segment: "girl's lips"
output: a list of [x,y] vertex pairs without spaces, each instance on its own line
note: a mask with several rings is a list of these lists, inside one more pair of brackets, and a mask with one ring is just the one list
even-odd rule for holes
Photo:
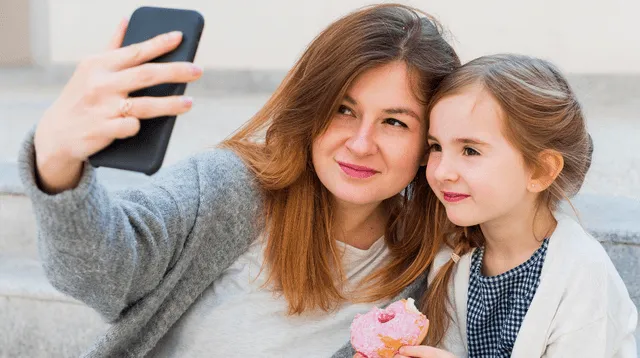
[[349,176],[354,178],[363,179],[368,178],[378,173],[376,170],[367,167],[355,165],[350,163],[338,162],[341,169]]
[[467,198],[471,196],[470,195],[457,193],[449,192],[443,192],[445,201],[450,202],[458,202]]

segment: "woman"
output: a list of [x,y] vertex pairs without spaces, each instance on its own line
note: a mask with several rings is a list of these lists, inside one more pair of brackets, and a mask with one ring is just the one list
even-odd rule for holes
[[20,155],[22,178],[38,219],[40,247],[46,273],[54,286],[99,311],[113,326],[90,350],[86,356],[210,356],[214,351],[216,356],[330,356],[347,342],[349,325],[355,314],[417,292],[430,262],[422,239],[403,240],[403,231],[420,226],[424,219],[403,214],[425,191],[426,137],[425,105],[442,78],[460,64],[455,52],[444,40],[435,22],[404,5],[382,5],[361,9],[334,22],[314,40],[264,107],[238,132],[216,149],[193,155],[153,178],[150,185],[112,194],[103,188],[86,159],[115,139],[135,135],[141,119],[188,111],[192,101],[182,98],[126,99],[128,91],[164,82],[187,82],[199,78],[201,71],[189,64],[141,64],[177,46],[180,35],[165,35],[138,45],[118,49],[126,26],[121,26],[109,52],[82,62],[67,86],[28,138]]

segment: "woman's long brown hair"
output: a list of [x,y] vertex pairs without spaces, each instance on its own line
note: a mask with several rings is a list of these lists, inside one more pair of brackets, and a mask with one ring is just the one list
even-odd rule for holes
[[[480,86],[497,101],[502,111],[504,135],[522,154],[526,165],[532,168],[544,168],[539,159],[544,150],[554,150],[561,154],[564,160],[564,165],[556,180],[538,196],[538,207],[547,207],[552,213],[564,199],[568,200],[579,191],[591,162],[592,146],[581,108],[567,81],[553,64],[543,60],[519,55],[506,54],[481,57],[466,64],[444,79],[432,100],[430,110],[443,98],[459,93],[470,86]],[[426,234],[434,238],[434,251],[447,244],[459,256],[466,254],[473,248],[481,246],[485,240],[479,226],[457,227],[448,220],[444,207],[433,194],[426,196],[428,221]],[[422,309],[430,319],[430,326],[426,341],[430,345],[438,345],[443,339],[450,320],[449,312],[448,287],[455,263],[450,259],[439,271],[429,285],[427,294],[423,296]]]
[[[333,212],[329,193],[316,176],[311,160],[311,146],[314,140],[324,132],[350,85],[358,75],[369,69],[395,61],[406,63],[416,98],[426,106],[433,92],[443,77],[459,66],[459,59],[442,35],[441,28],[434,19],[408,6],[387,4],[363,8],[334,22],[315,38],[262,109],[236,133],[220,145],[237,153],[254,173],[264,192],[267,241],[265,251],[265,262],[270,283],[283,294],[289,304],[289,314],[299,314],[312,309],[331,310],[346,299],[342,288],[345,281],[341,266],[340,253],[335,242],[333,228]],[[353,296],[359,301],[371,302],[394,296],[428,268],[433,255],[425,249],[432,246],[423,242],[424,235],[406,232],[410,229],[419,232],[427,225],[425,216],[409,217],[405,214],[408,208],[427,194],[424,166],[406,191],[382,203],[389,208],[390,218],[384,235],[392,256],[388,264],[372,274]]]

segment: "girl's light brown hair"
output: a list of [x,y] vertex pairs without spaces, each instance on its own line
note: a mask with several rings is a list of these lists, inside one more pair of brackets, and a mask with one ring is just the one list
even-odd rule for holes
[[[544,60],[519,55],[503,54],[478,58],[464,65],[442,81],[428,108],[433,108],[441,99],[459,93],[472,86],[480,86],[497,101],[502,110],[504,135],[521,153],[527,166],[544,170],[538,156],[545,150],[552,150],[562,154],[564,165],[556,180],[538,196],[538,207],[546,207],[553,213],[563,199],[568,199],[577,193],[583,182],[591,161],[592,145],[580,105],[568,82],[554,65]],[[484,238],[479,226],[465,228],[456,226],[448,220],[444,207],[434,195],[428,195],[427,203],[429,221],[425,234],[434,237],[434,253],[447,244],[459,257],[484,243]],[[443,266],[429,285],[428,293],[423,297],[422,308],[431,321],[426,343],[438,345],[444,336],[450,319],[448,312],[448,286],[455,263],[451,260]]]
[[[335,21],[316,37],[263,108],[235,134],[220,145],[237,153],[255,174],[264,192],[266,227],[265,265],[268,271],[268,280],[287,300],[290,314],[299,314],[312,309],[331,310],[345,300],[343,289],[345,280],[333,229],[333,211],[329,194],[316,176],[311,160],[311,147],[314,140],[324,132],[353,80],[366,70],[395,61],[403,61],[407,66],[416,98],[426,106],[441,79],[460,65],[458,57],[443,37],[439,24],[427,15],[407,6],[391,4],[363,8]],[[415,241],[400,240],[399,231],[408,224],[404,212],[410,192],[389,199],[383,204],[388,207],[390,216],[385,235],[392,257],[388,265],[377,270],[354,295],[358,300],[371,302],[396,295],[429,266],[421,237],[414,235]],[[410,187],[412,192],[425,193],[424,168],[416,176],[418,184]],[[426,223],[423,218],[408,226],[417,227]]]

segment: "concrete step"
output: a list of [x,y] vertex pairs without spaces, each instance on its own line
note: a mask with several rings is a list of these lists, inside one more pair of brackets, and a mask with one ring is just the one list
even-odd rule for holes
[[[577,196],[572,201],[584,226],[601,242],[609,254],[625,282],[636,305],[640,306],[640,200],[629,198],[584,193]],[[26,196],[22,195],[22,188],[19,183],[15,183],[12,194],[0,194],[0,222],[5,224],[0,226],[0,252],[19,257],[37,259],[36,233],[35,224],[30,202]],[[138,185],[150,179],[145,175],[106,168],[98,168],[98,178],[111,191]],[[8,172],[17,170],[15,164],[6,164],[0,167]],[[573,212],[569,206],[565,204],[564,211]]]
[[[28,258],[18,258],[2,255],[0,259],[0,315],[2,322],[0,326],[0,357],[30,357],[34,358],[57,357],[77,357],[91,345],[96,337],[105,331],[108,327],[93,310],[55,290],[46,279],[39,262]],[[638,352],[640,352],[640,324],[635,333]]]
[[14,258],[3,254],[0,258],[0,315],[2,323],[0,327],[0,357],[77,357],[89,347],[92,343],[107,327],[97,313],[80,303],[60,293],[49,284],[38,261],[25,258]]

